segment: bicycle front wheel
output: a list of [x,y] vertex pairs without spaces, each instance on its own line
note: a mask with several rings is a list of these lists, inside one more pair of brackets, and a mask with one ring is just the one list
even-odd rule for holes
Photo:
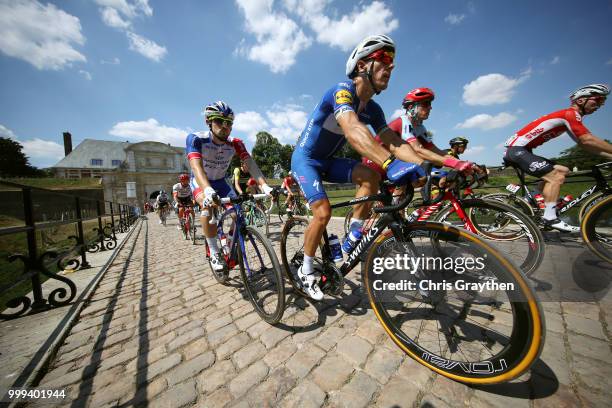
[[256,311],[263,320],[271,324],[277,324],[283,316],[285,305],[285,287],[280,264],[269,240],[256,228],[252,226],[246,226],[244,236],[244,249],[240,245],[238,253],[240,271],[245,290]]
[[[532,274],[539,266],[543,260],[545,255],[544,239],[541,231],[531,218],[516,208],[495,200],[471,199],[460,200],[461,207],[467,215],[477,234],[488,240],[496,241],[499,249],[518,263],[522,271],[527,275]],[[435,220],[453,225],[457,227],[463,227],[465,220],[460,219],[453,207],[449,207],[436,216]]]
[[586,244],[593,253],[603,260],[612,264],[612,195],[601,200],[591,207],[589,211],[585,214],[581,224],[581,231],[583,239]]
[[597,203],[603,199],[605,199],[608,194],[605,193],[600,191],[590,196],[582,205],[579,210],[579,222],[583,222],[582,221],[586,213]]
[[193,213],[189,214],[190,234],[193,246],[194,245],[196,245],[196,232],[197,230],[195,218]]
[[[400,348],[419,363],[448,378],[469,384],[490,384],[508,381],[521,375],[538,359],[544,343],[545,329],[544,316],[534,292],[518,268],[505,258],[496,248],[470,232],[440,223],[424,222],[406,225],[401,236],[396,236],[390,231],[377,238],[369,252],[362,273],[363,283],[373,310],[387,333]],[[389,261],[403,260],[391,267]]]

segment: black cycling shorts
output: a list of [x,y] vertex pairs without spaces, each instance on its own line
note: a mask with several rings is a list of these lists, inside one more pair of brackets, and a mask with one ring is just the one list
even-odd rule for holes
[[524,147],[508,147],[504,156],[504,161],[514,164],[526,173],[536,177],[541,177],[551,172],[554,168],[554,162],[546,158],[535,155],[528,149]]
[[191,197],[178,197],[177,195],[177,201],[179,205],[184,206],[191,206],[193,205]]

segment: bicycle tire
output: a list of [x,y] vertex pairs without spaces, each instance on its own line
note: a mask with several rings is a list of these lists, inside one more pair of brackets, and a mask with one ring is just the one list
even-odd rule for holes
[[[189,220],[184,220],[179,219],[179,223],[181,227],[181,231],[183,236],[185,240],[188,240],[189,238],[189,230],[191,226]],[[182,223],[180,222],[183,221]]]
[[[263,236],[259,230],[252,226],[246,226],[244,239],[245,249],[244,254],[240,245],[238,247],[238,262],[243,283],[246,292],[255,310],[262,319],[268,323],[273,325],[279,322],[282,318],[285,307],[285,294],[284,281],[281,267],[275,252],[269,240]],[[257,286],[262,280],[270,276],[274,278],[271,284],[272,290],[261,298]],[[260,252],[263,248],[271,264],[271,269],[265,265],[262,265],[262,255]],[[266,310],[266,303],[269,307],[270,293],[277,298],[275,306],[272,310]],[[248,258],[245,254],[256,254],[254,261],[249,262]],[[253,248],[246,248],[250,242]],[[262,269],[265,273],[270,270],[271,273],[262,274]],[[254,265],[257,261],[260,265]],[[255,267],[260,270],[254,271]]]
[[[368,253],[362,272],[362,280],[368,298],[377,318],[396,345],[417,362],[450,379],[469,384],[490,384],[510,381],[527,371],[538,358],[542,350],[546,334],[544,316],[533,289],[519,269],[493,246],[470,232],[447,225],[433,222],[419,222],[405,226],[403,237],[395,237],[392,231],[387,231],[376,239]],[[416,246],[414,240],[424,237],[423,248],[431,248],[427,239],[445,239],[450,247],[454,246],[470,253],[483,255],[489,267],[481,270],[504,282],[515,283],[522,298],[508,297],[508,302],[468,302],[468,308],[463,307],[453,316],[448,313],[451,303],[446,289],[441,289],[445,293],[430,311],[426,310],[428,303],[424,302],[414,309],[408,308],[410,298],[401,295],[394,303],[387,293],[381,294],[375,286],[375,278],[384,276],[376,273],[373,267],[375,257],[382,257],[388,250],[400,245],[400,250]],[[425,330],[432,327],[432,320],[417,317],[425,313],[434,319],[441,319],[437,329]],[[474,352],[479,340],[476,336],[485,340],[480,352]],[[404,324],[411,315],[416,316],[418,321]],[[464,339],[468,340],[466,348],[462,349],[458,342]],[[479,313],[471,313],[470,309],[475,306]],[[447,311],[440,313],[444,305],[448,305]],[[511,318],[511,328],[504,324]],[[436,338],[439,352],[432,351],[436,346]],[[444,349],[442,339],[449,347]],[[384,274],[391,272],[385,268]],[[417,335],[411,333],[418,329]]]
[[[297,269],[303,264],[303,237],[300,245],[298,235],[303,235],[303,230],[296,233],[295,230],[292,234],[292,230],[301,228],[305,229],[309,223],[307,219],[300,217],[292,217],[286,221],[281,234],[280,249],[282,265],[285,276],[292,286],[294,291],[299,295],[306,298],[310,297],[305,293],[297,282]],[[291,235],[296,235],[298,243],[294,245],[288,245],[288,241]]]
[[[540,229],[530,217],[514,207],[505,204],[500,201],[479,199],[467,199],[459,201],[461,206],[475,227],[477,234],[490,240],[502,243],[507,249],[508,253],[513,252],[512,259],[515,259],[521,269],[526,275],[530,275],[537,270],[544,258],[545,254],[544,238]],[[452,206],[438,213],[433,220],[444,223],[455,210]],[[522,239],[526,241],[519,250],[527,252],[514,252],[513,244]],[[497,223],[492,229],[488,230],[487,221]],[[491,220],[491,211],[495,213],[495,218]],[[515,230],[509,230],[510,225]],[[477,221],[479,217],[481,222]],[[512,221],[516,223],[511,225]]]
[[[596,256],[605,261],[612,264],[612,195],[599,201],[591,207],[589,211],[585,214],[581,224],[581,232],[583,240],[587,246]],[[606,235],[601,231],[596,230],[600,222],[605,222],[611,225],[605,227],[611,230]],[[604,243],[602,238],[605,238],[608,242]]]
[[518,208],[523,212],[531,217],[535,217],[536,213],[534,209],[524,198],[517,196],[513,194],[505,193],[491,193],[478,197],[481,199],[491,199],[503,202],[505,204]]
[[578,216],[579,218],[579,222],[581,223],[585,215],[588,211],[592,207],[601,200],[606,198],[610,194],[602,191],[598,191],[592,195],[588,198],[586,200],[580,207]]

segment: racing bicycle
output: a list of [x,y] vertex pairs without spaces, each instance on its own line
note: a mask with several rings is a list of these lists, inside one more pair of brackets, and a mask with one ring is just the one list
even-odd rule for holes
[[[564,204],[558,211],[559,215],[564,214],[572,208],[581,203],[583,203],[579,210],[578,217],[581,222],[586,212],[596,203],[612,193],[612,189],[602,171],[612,169],[612,162],[606,162],[592,167],[590,171],[586,172],[570,173],[566,178],[583,177],[590,177],[595,179],[595,184],[588,188],[578,197]],[[532,192],[529,189],[525,181],[525,172],[513,163],[506,162],[503,164],[514,168],[520,181],[520,185],[510,184],[506,187],[508,193],[493,193],[482,196],[482,198],[499,200],[514,206],[520,209],[525,213],[533,217],[539,221],[542,211]]]
[[[244,194],[234,198],[221,198],[217,203],[229,205],[218,220],[218,207],[213,207],[213,215],[209,223],[217,223],[217,232],[222,248],[225,264],[223,271],[217,272],[210,266],[213,275],[219,283],[227,285],[229,280],[229,271],[238,265],[246,294],[256,311],[263,320],[271,324],[277,324],[283,316],[285,305],[285,290],[281,267],[276,254],[269,239],[255,226],[246,224],[245,212],[242,207],[249,204],[255,205],[254,200],[265,198],[265,194]],[[206,257],[210,264],[210,249],[206,243]]]
[[184,205],[178,204],[177,208],[183,207],[183,216],[179,220],[181,231],[185,239],[191,239],[194,246],[196,243],[196,226],[194,210],[192,205]]
[[[364,289],[377,318],[396,345],[419,363],[442,375],[457,381],[474,384],[488,384],[509,381],[521,375],[538,359],[544,343],[545,331],[544,316],[534,291],[519,268],[493,245],[469,231],[446,224],[426,221],[410,223],[399,214],[409,203],[415,192],[408,187],[406,197],[396,204],[392,204],[392,196],[384,189],[378,194],[335,204],[332,208],[370,201],[381,201],[384,205],[372,211],[381,215],[339,267],[332,260],[328,234],[326,230],[315,255],[315,270],[320,274],[319,285],[326,295],[341,295],[345,277],[358,263],[363,262],[361,276]],[[306,296],[297,277],[297,270],[303,262],[303,236],[309,221],[299,216],[286,221],[281,238],[281,254],[285,274],[296,293]],[[431,175],[425,186],[424,203],[431,206],[443,196],[430,200]]]

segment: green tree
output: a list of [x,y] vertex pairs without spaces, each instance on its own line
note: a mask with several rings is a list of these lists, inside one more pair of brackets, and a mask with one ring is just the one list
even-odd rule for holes
[[276,138],[269,133],[264,131],[259,131],[256,136],[256,142],[252,151],[253,158],[256,162],[263,173],[265,177],[272,177],[274,172],[275,165],[280,163],[282,167],[283,146]]
[[27,156],[23,152],[23,146],[18,142],[12,139],[0,137],[0,177],[23,177],[30,176],[39,177],[45,174],[41,171],[29,164]]
[[[592,166],[609,161],[610,160],[589,152],[583,149],[578,145],[575,145],[562,151],[559,156],[553,159],[556,162],[570,168],[570,170],[576,167],[581,170],[589,170]],[[609,144],[611,142],[606,139]]]

